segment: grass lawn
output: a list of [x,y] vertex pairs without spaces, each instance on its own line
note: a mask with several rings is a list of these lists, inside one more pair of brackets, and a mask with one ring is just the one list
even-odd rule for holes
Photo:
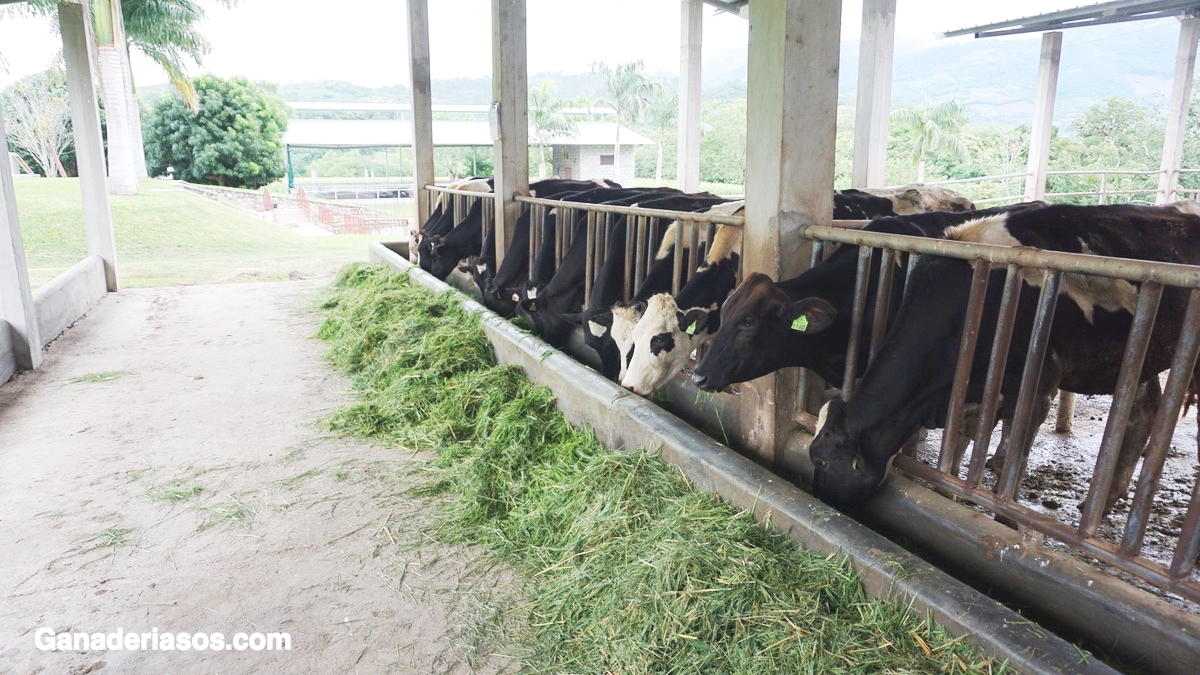
[[[709,192],[720,196],[735,195],[744,195],[744,185],[736,184],[727,184],[701,181],[699,185],[700,191]],[[635,187],[655,187],[655,182],[653,178],[644,178],[640,177],[635,179]],[[676,187],[676,183],[674,179],[670,179],[664,178],[662,184],[665,187]]]
[[[297,235],[287,228],[268,223],[233,208],[192,194],[170,181],[145,180],[138,196],[112,196],[119,275],[123,287],[138,287],[287,279],[331,275],[345,263],[365,260],[367,242],[379,238],[363,235],[312,237]],[[82,217],[82,206],[78,179],[23,179],[15,182],[16,198],[31,284],[36,289],[84,258],[87,250]]]

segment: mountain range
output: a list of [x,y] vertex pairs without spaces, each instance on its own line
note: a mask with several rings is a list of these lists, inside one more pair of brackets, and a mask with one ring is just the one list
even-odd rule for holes
[[[893,102],[896,107],[953,99],[969,104],[972,123],[1013,126],[1030,122],[1040,49],[1040,34],[978,40],[967,38],[939,41],[897,41],[893,77]],[[1068,30],[1064,34],[1055,116],[1056,124],[1063,126],[1091,105],[1108,97],[1122,96],[1148,104],[1164,102],[1169,94],[1179,27],[1173,19]],[[408,101],[408,86],[368,87],[340,81],[311,81],[276,85],[279,96],[289,101],[403,102]],[[745,97],[746,49],[730,47],[711,56],[703,65],[704,100],[716,101]],[[484,104],[491,100],[491,81],[489,77],[435,80],[432,85],[434,104]],[[554,81],[557,97],[604,97],[602,80],[591,74],[543,73],[529,77],[531,87],[547,79]],[[839,86],[842,102],[851,104],[855,95],[858,61],[858,41],[842,41]],[[148,102],[170,92],[169,84],[143,88],[142,95]],[[656,73],[668,88],[675,86],[676,76],[671,73]]]

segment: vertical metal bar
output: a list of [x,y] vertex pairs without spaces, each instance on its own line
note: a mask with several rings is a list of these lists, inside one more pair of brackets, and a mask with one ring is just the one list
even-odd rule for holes
[[585,230],[585,282],[584,307],[590,306],[591,291],[593,286],[593,275],[595,271],[594,261],[596,244],[596,233],[595,212],[590,211],[586,211]]
[[1119,451],[1122,446],[1130,414],[1142,374],[1143,365],[1163,289],[1161,284],[1148,281],[1143,283],[1138,299],[1101,444],[1099,449],[1088,495],[1084,501],[1078,533],[1081,537],[1094,535],[1102,517],[1107,496],[1111,485]]
[[696,270],[704,261],[700,253],[699,223],[694,221],[686,221],[690,231],[690,249],[692,253],[689,261],[686,267],[686,280],[690,281],[694,275]]
[[963,412],[984,308],[991,266],[986,260],[976,259],[973,263],[974,271],[955,371],[949,405],[943,432],[938,467],[942,473],[957,475],[958,468],[954,451],[954,444],[961,432]]
[[639,219],[635,216],[628,216],[626,224],[626,231],[624,257],[623,301],[627,302],[631,299],[633,287],[634,261],[633,255],[637,230],[636,225]]
[[636,252],[635,271],[635,277],[634,288],[638,290],[642,286],[646,267],[646,257],[653,258],[653,251],[647,256],[647,244],[645,234],[647,227],[646,217],[642,216],[637,216],[637,223]]
[[870,344],[869,359],[868,363],[874,359],[886,332],[893,278],[892,268],[894,264],[896,253],[893,249],[884,248],[882,252],[879,270]]
[[977,488],[980,484],[994,426],[996,422],[1001,396],[1001,388],[1003,383],[1024,273],[1022,268],[1009,264],[1007,273],[983,395],[981,401],[979,420],[968,470],[967,482],[971,488]]
[[1105,204],[1107,179],[1108,175],[1107,172],[1102,172],[1100,179],[1100,186],[1098,204],[1103,205]]
[[[1180,335],[1161,404],[1154,419],[1139,478],[1135,495],[1126,524],[1121,545],[1122,552],[1128,555],[1135,555],[1140,549],[1161,473],[1179,416],[1179,412],[1187,395],[1200,349],[1200,291],[1192,290]],[[1182,535],[1177,551],[1183,540]],[[1186,526],[1182,533],[1187,534]]]
[[1184,578],[1190,575],[1195,567],[1197,558],[1200,553],[1200,479],[1193,486],[1190,503],[1181,530],[1181,534],[1176,546],[1170,568],[1170,575],[1177,579]]
[[1005,464],[999,478],[996,491],[1001,499],[1011,500],[1019,484],[1024,466],[1024,459],[1037,429],[1032,419],[1032,414],[1037,401],[1040,376],[1045,359],[1063,272],[1056,270],[1044,270],[1045,275],[1020,386]]
[[849,345],[848,343],[842,391],[842,400],[848,400],[853,392],[857,370],[860,343],[868,286],[871,257],[874,249],[865,245],[859,247],[854,300]]
[[909,256],[905,279],[907,287],[908,282],[911,278],[912,273],[917,264],[920,262],[921,256],[915,253],[910,253]]
[[656,217],[647,217],[647,254],[645,262],[645,274],[648,275],[652,266],[655,264],[658,247],[657,245],[665,235],[660,232],[662,225],[661,220]]
[[603,240],[604,242],[603,255],[601,265],[605,259],[606,261],[611,252],[611,237],[613,229],[613,214],[604,214]]
[[825,241],[813,240],[812,253],[810,259],[810,267],[814,267],[822,261],[823,252],[825,247]]
[[[674,252],[672,270],[672,295],[678,295],[680,288],[680,275],[682,266],[683,246],[683,225],[677,220],[675,224],[674,247]],[[693,258],[695,254],[693,250],[692,254]]]

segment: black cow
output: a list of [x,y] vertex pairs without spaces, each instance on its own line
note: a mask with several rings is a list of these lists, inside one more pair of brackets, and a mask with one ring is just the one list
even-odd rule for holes
[[[692,377],[699,388],[716,392],[734,383],[749,381],[785,367],[803,367],[811,369],[835,387],[842,383],[850,333],[858,255],[857,246],[841,246],[827,259],[794,278],[776,283],[761,273],[749,274],[721,307],[721,330],[717,330],[709,349]],[[1036,202],[972,212],[935,212],[875,219],[863,231],[923,237],[941,237],[949,227],[982,217],[1045,205]],[[871,335],[869,320],[873,316],[881,255],[875,254],[872,261],[859,353],[866,355]],[[898,305],[904,288],[904,270],[897,267],[894,271],[892,309]],[[858,362],[860,371],[865,370],[865,357]]]
[[[913,271],[905,298],[879,351],[849,401],[833,400],[822,413],[823,423],[809,451],[815,468],[814,489],[819,498],[842,508],[862,502],[877,491],[902,443],[919,427],[936,428],[944,425],[972,276],[968,261],[925,255]],[[1200,217],[1161,207],[1054,205],[975,220],[949,230],[950,239],[1195,265],[1200,263]],[[1109,394],[1114,390],[1138,292],[1136,285],[1124,281],[1068,274],[1063,277],[1045,360],[1041,367],[1032,429],[1044,420],[1054,388],[1084,394]],[[1134,466],[1145,445],[1151,421],[1160,396],[1157,374],[1169,367],[1187,301],[1187,290],[1168,287],[1163,293],[1133,409],[1125,433],[1105,511],[1127,492]],[[1043,273],[1027,271],[1002,386],[1001,419],[1012,419]],[[997,269],[990,280],[967,396],[968,404],[980,401],[994,336],[1004,272]],[[784,317],[801,316],[794,308]],[[826,319],[810,319],[809,326]]]

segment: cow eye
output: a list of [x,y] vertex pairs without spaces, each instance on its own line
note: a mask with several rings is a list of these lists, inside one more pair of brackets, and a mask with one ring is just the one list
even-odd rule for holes
[[750,316],[752,317],[747,317],[740,322],[740,326],[747,328],[753,328],[757,323],[756,317]]

